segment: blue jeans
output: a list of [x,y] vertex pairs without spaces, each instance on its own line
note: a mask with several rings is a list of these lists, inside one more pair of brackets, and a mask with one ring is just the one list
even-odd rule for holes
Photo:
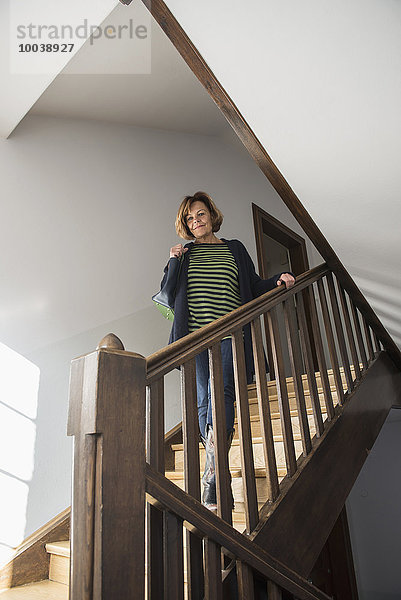
[[[206,350],[196,356],[196,374],[198,415],[200,432],[203,437],[206,438],[206,425],[213,425],[212,416],[211,395],[209,371],[209,362],[208,351]],[[223,370],[224,395],[227,432],[233,431],[234,422],[234,405],[235,395],[233,365],[232,350],[232,342],[230,337],[221,341],[222,368]]]

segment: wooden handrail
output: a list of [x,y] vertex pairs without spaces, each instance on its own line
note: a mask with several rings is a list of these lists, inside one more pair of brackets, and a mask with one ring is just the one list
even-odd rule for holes
[[148,494],[148,501],[162,504],[166,509],[180,517],[189,528],[210,538],[215,542],[230,552],[238,559],[247,564],[253,569],[291,593],[299,600],[329,600],[329,597],[265,552],[260,546],[255,547],[251,541],[192,498],[147,464],[146,469],[146,490]]
[[219,341],[225,336],[242,327],[273,307],[306,288],[330,272],[327,266],[323,264],[310,270],[298,277],[294,286],[285,290],[279,287],[262,295],[224,316],[147,357],[147,383],[159,378]]

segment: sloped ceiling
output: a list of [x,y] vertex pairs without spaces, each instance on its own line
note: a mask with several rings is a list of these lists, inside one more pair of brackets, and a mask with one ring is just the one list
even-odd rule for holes
[[[229,127],[209,96],[159,26],[153,21],[144,5],[140,1],[127,7],[119,4],[108,17],[107,22],[115,26],[124,25],[129,18],[135,17],[135,22],[142,23],[149,21],[151,42],[149,50],[151,57],[151,68],[149,73],[136,73],[134,64],[133,73],[119,73],[120,63],[135,52],[128,37],[122,40],[118,51],[110,56],[110,41],[106,39],[97,41],[94,45],[86,44],[46,90],[31,109],[30,114],[36,115],[93,120],[205,135],[222,135]],[[79,74],[86,68],[90,74]],[[107,73],[103,71],[107,61]]]
[[77,53],[86,39],[75,39],[74,47],[72,53],[59,53],[57,63],[53,68],[43,72],[33,73],[28,70],[16,69],[11,59],[12,53],[16,51],[17,45],[20,41],[14,29],[18,24],[34,22],[35,11],[45,8],[48,22],[58,22],[53,16],[59,13],[63,15],[61,22],[69,23],[77,14],[90,23],[100,24],[103,20],[118,3],[118,0],[87,0],[84,5],[78,0],[73,0],[60,6],[55,3],[45,4],[43,0],[3,0],[0,4],[0,79],[1,83],[0,106],[0,138],[7,138],[39,97],[73,56]]

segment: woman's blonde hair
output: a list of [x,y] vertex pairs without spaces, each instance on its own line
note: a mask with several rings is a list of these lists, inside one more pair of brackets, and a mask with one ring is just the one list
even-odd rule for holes
[[186,196],[181,203],[178,211],[175,223],[176,232],[179,237],[189,240],[196,238],[191,232],[186,222],[186,218],[191,209],[191,205],[196,201],[200,201],[204,203],[209,211],[211,216],[212,228],[213,233],[218,232],[223,221],[223,215],[217,207],[211,197],[207,193],[200,191],[191,196]]

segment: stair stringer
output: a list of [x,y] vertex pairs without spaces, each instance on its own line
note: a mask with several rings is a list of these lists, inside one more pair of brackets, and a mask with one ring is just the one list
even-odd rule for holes
[[46,543],[64,540],[68,540],[70,536],[70,506],[58,515],[53,518],[48,522],[23,541],[21,545],[17,548],[14,556],[9,563],[3,566],[0,570],[0,592],[15,587],[24,585],[42,580],[48,578],[49,568],[49,556],[46,551],[45,547]]
[[301,459],[305,463],[301,471],[296,474],[293,482],[287,481],[288,490],[276,503],[262,511],[260,523],[249,537],[272,556],[303,577],[308,577],[343,507],[347,497],[377,437],[391,407],[401,402],[401,373],[384,351],[372,364],[360,383],[349,397],[327,432],[307,459]]

